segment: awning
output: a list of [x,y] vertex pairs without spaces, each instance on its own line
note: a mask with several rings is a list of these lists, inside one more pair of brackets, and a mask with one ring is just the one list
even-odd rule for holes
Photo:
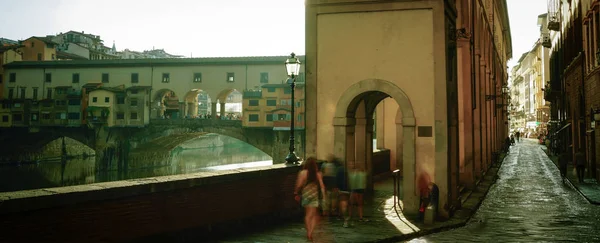
[[89,111],[105,110],[109,110],[109,107],[102,107],[94,106],[90,106],[86,108],[86,111],[91,112]]
[[554,133],[555,135],[562,131],[566,128],[570,126],[572,124],[570,123],[567,124]]

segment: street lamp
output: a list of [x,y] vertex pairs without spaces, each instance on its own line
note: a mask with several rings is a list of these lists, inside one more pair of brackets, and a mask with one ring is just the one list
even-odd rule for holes
[[288,164],[297,164],[299,160],[295,153],[295,140],[294,135],[295,113],[295,77],[299,74],[300,70],[300,64],[301,64],[299,60],[293,52],[291,55],[285,62],[285,66],[288,77],[289,77],[287,81],[290,85],[291,91],[291,113],[290,132],[290,136],[289,153],[285,159]]

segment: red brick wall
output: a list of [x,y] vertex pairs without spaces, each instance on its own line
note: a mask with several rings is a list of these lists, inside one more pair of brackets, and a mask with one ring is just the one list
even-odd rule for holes
[[[202,185],[185,187],[185,183],[192,184],[191,180],[180,180],[160,183],[163,188],[153,187],[158,192],[146,193],[140,195],[99,201],[92,201],[69,205],[65,202],[60,206],[7,214],[0,212],[0,242],[120,242],[196,228],[203,228],[206,232],[198,229],[199,234],[209,234],[207,228],[233,222],[239,224],[240,220],[257,217],[291,215],[302,210],[293,199],[293,188],[299,167],[289,167],[266,170],[262,170],[203,178]],[[182,188],[170,190],[168,188]]]

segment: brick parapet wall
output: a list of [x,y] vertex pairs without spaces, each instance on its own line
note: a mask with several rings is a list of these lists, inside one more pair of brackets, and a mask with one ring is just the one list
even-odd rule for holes
[[208,172],[86,185],[15,192],[0,193],[0,230],[0,242],[120,242],[176,232],[194,228],[207,228],[251,218],[262,217],[266,215],[289,215],[299,211],[300,207],[293,199],[293,188],[299,166],[274,165],[268,167],[244,169],[222,172]]

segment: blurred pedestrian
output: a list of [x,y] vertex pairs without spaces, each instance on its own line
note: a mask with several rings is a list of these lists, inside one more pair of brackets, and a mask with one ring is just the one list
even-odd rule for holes
[[337,214],[337,188],[336,181],[337,163],[337,159],[332,155],[328,156],[327,161],[323,163],[321,170],[323,175],[323,180],[325,187],[325,192],[324,197],[322,201],[323,203],[322,208],[324,217],[325,216],[333,215]]
[[349,181],[348,174],[346,168],[342,162],[336,159],[338,165],[337,168],[336,178],[338,191],[339,211],[339,216],[344,220],[343,227],[349,227],[350,213],[349,215],[348,205],[350,197],[350,190],[348,182]]
[[356,169],[349,174],[350,182],[349,180],[351,192],[350,197],[350,207],[349,214],[350,218],[355,208],[357,210],[360,222],[368,222],[369,220],[364,217],[364,195],[366,187],[367,182],[366,181],[366,172],[362,169]]
[[319,188],[322,193],[325,193],[325,187],[322,178],[322,174],[319,172],[315,157],[309,157],[303,164],[303,168],[299,173],[297,177],[294,193],[296,201],[301,201],[301,205],[305,208],[305,215],[304,219],[308,240],[312,241],[314,229],[319,219],[318,209],[319,205]]
[[563,181],[564,184],[565,182],[568,164],[569,162],[569,154],[565,151],[554,151],[559,155],[558,157],[558,161],[560,174]]
[[585,163],[586,165],[585,156],[585,155],[582,150],[579,150],[575,155],[575,163],[577,174],[579,184],[580,183],[584,183]]

